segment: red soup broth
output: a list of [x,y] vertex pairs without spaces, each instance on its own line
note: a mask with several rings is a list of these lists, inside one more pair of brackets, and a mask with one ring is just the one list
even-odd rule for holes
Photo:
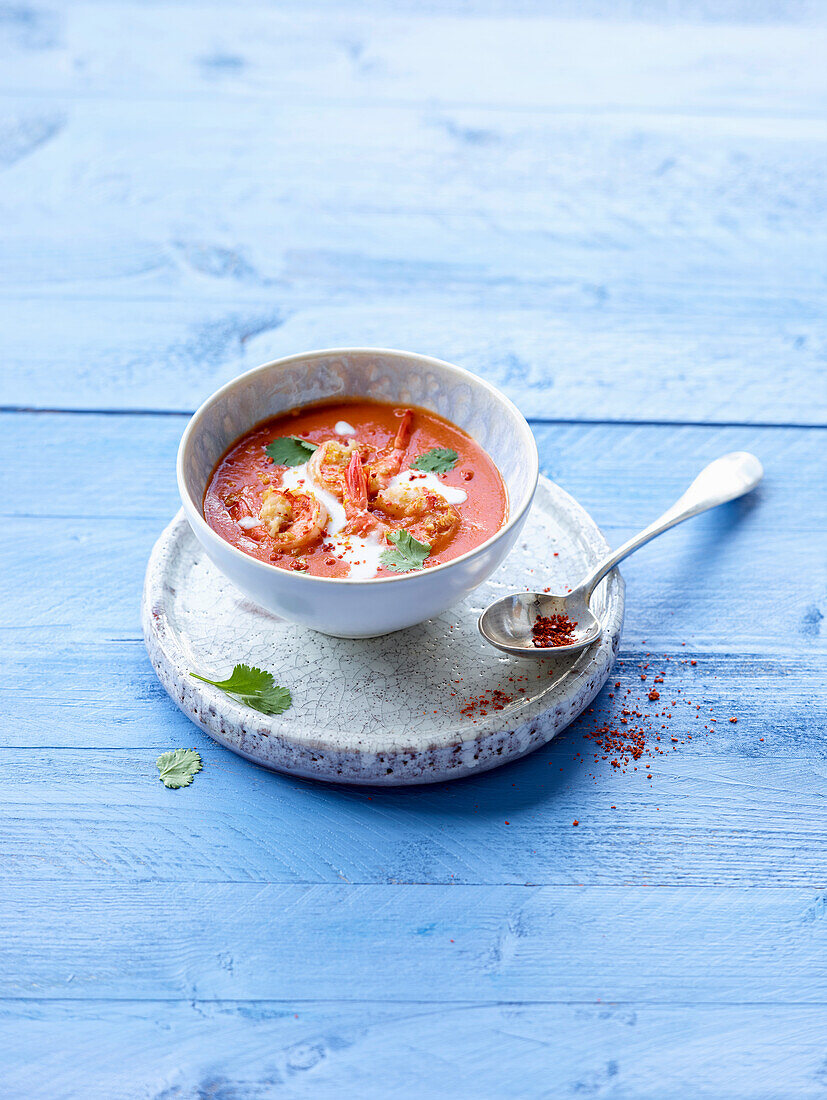
[[[219,461],[207,485],[203,505],[204,519],[223,539],[251,556],[285,569],[299,570],[315,576],[362,579],[405,575],[380,561],[383,553],[394,549],[392,541],[402,529],[431,549],[421,568],[429,568],[462,555],[489,539],[507,520],[507,493],[500,473],[483,448],[459,428],[430,411],[359,399],[303,406],[257,426],[233,444]],[[332,447],[320,453],[342,460],[322,489],[306,465],[283,466],[272,459],[264,449],[285,436],[321,445],[331,440],[352,452],[348,455]],[[456,463],[446,472],[423,472],[411,467],[424,454],[438,448],[456,452]],[[343,470],[347,465],[357,484],[363,471],[366,494],[356,505]],[[321,499],[327,520],[317,537],[313,537],[320,525],[318,511],[309,513],[314,522],[304,526],[304,510],[317,508]],[[334,512],[346,528],[331,535],[337,523]],[[286,545],[296,534],[301,545]],[[403,507],[396,508],[400,487]],[[353,463],[353,450],[360,457]]]

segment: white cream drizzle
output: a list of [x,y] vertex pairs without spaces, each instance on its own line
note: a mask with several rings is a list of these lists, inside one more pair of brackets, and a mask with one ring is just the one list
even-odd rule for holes
[[[383,539],[375,533],[365,537],[340,534],[346,523],[344,506],[337,498],[314,482],[309,472],[308,463],[285,469],[282,475],[281,489],[291,489],[309,493],[325,506],[329,516],[325,540],[331,544],[331,553],[349,565],[349,578],[361,580],[375,577],[380,566],[381,555],[388,548]],[[442,483],[434,473],[408,469],[402,471],[391,480],[390,486],[411,484],[422,486],[452,504],[463,503],[467,498],[467,493],[461,489]],[[244,517],[237,522],[246,531],[260,525],[261,521],[258,517]],[[334,429],[339,434],[353,434],[353,430],[344,422],[339,422]]]
[[330,540],[334,548],[332,553],[349,564],[349,578],[354,579],[371,579],[376,576],[380,565],[380,559],[383,552],[389,548],[378,535],[373,534],[366,537],[350,536],[337,536]]
[[425,488],[452,504],[463,503],[467,498],[467,492],[457,487],[448,485],[440,481],[434,472],[425,472],[409,468],[402,471],[391,480],[390,487],[411,484]]
[[285,470],[282,476],[282,489],[297,489],[312,495],[324,505],[330,517],[326,530],[329,535],[336,535],[345,526],[346,520],[345,511],[341,502],[333,495],[315,483],[309,473],[308,464],[303,464]]
[[343,436],[356,434],[356,430],[347,422],[342,420],[336,423],[334,427],[334,432],[339,435]]

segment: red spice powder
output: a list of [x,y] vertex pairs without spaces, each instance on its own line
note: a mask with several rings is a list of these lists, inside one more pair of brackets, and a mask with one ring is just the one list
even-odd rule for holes
[[[683,704],[690,709],[695,720],[703,721],[701,704],[693,702],[681,688],[672,688],[676,696],[681,694],[681,699],[665,703],[657,689],[627,687],[621,696],[620,681],[615,681],[616,695],[610,691],[607,697],[615,703],[607,708],[610,712],[616,708],[614,715],[604,713],[600,718],[596,715],[592,726],[582,731],[584,738],[594,746],[593,759],[595,765],[606,761],[616,774],[641,770],[648,780],[652,779],[653,766],[659,758],[693,743],[693,733],[674,730],[673,709]],[[663,654],[664,665],[662,669],[648,673],[659,685],[666,679],[670,656]],[[644,680],[650,663],[637,661],[637,675]],[[707,716],[703,729],[714,734],[716,718]],[[698,660],[682,659],[679,664],[698,667]],[[617,667],[629,666],[633,662],[620,660]],[[729,721],[737,724],[738,718],[731,715]],[[580,759],[580,753],[575,753],[574,760]],[[597,773],[590,774],[597,782]],[[674,716],[680,722],[680,715]]]
[[[662,668],[655,670],[648,661],[619,660],[618,669],[626,667],[635,679],[622,690],[622,680],[614,681],[615,692],[608,692],[609,706],[588,707],[585,714],[593,717],[580,732],[591,749],[585,756],[591,756],[595,765],[609,767],[615,775],[640,771],[650,783],[653,778],[653,767],[659,759],[693,743],[693,734],[685,730],[679,715],[675,715],[683,728],[674,729],[673,711],[679,704],[676,699],[666,704],[657,688],[643,686],[638,679],[647,682],[647,671],[656,684],[665,684],[672,659],[664,653]],[[528,684],[536,677],[515,672],[501,688],[490,688],[481,694],[457,700],[461,713],[476,724],[491,712],[503,710],[526,694]],[[681,695],[680,704],[690,709],[694,721],[703,721],[701,703],[694,703],[682,689],[672,687],[675,695]],[[703,728],[711,734],[716,730],[715,717],[707,717]],[[554,674],[554,669],[543,668],[535,679]],[[680,665],[697,667],[698,660],[682,659]],[[575,752],[573,760],[583,760],[580,752]],[[729,716],[729,722],[738,723],[737,716]],[[597,770],[589,776],[597,781]],[[460,696],[460,690],[450,692],[454,696]],[[453,682],[458,686],[463,682],[461,678]]]
[[547,616],[539,615],[532,626],[532,634],[534,647],[545,648],[565,646],[572,644],[575,640],[576,623],[566,616],[558,614]]
[[500,689],[493,689],[478,696],[471,697],[459,710],[466,718],[478,714],[484,718],[487,714],[489,709],[499,711],[513,701],[514,696]]

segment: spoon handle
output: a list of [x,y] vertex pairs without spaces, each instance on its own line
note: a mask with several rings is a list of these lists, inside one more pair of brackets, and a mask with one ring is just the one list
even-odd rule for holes
[[633,552],[668,529],[707,510],[734,499],[754,489],[763,477],[763,467],[755,456],[747,452],[734,452],[716,459],[701,471],[683,495],[661,516],[610,554],[580,586],[587,600],[598,583],[611,569]]

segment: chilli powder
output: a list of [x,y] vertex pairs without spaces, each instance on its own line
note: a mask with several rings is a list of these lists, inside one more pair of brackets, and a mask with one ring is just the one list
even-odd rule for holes
[[566,616],[561,614],[554,614],[547,616],[539,615],[532,626],[532,636],[534,646],[540,648],[550,648],[570,645],[575,642],[575,635],[576,623]]

